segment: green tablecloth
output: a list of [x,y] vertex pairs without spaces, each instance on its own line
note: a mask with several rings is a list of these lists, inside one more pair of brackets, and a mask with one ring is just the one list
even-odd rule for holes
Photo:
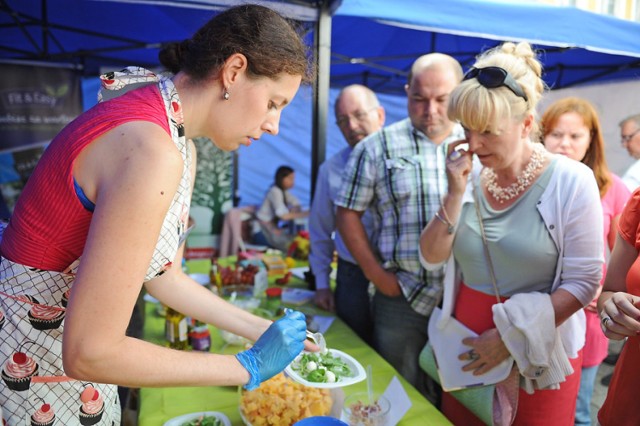
[[[234,426],[243,425],[238,409],[239,395],[237,387],[187,387],[183,388],[140,388],[139,426],[161,426],[165,421],[183,414],[200,411],[219,411],[228,416]],[[393,377],[398,377],[411,400],[412,406],[399,423],[400,426],[421,425],[450,425],[447,419],[393,369],[388,363],[366,344],[348,327],[337,317],[325,335],[330,347],[344,351],[359,360],[364,367],[371,363],[373,374],[373,385],[376,392],[382,393]],[[164,343],[164,318],[156,314],[156,304],[146,303],[145,312],[144,339],[149,341],[159,343]],[[239,346],[225,346],[217,329],[211,327],[212,343],[212,351],[231,354],[243,349]],[[366,391],[366,381],[343,388],[346,395],[353,392]],[[320,314],[322,313],[310,305],[296,308],[308,314]]]

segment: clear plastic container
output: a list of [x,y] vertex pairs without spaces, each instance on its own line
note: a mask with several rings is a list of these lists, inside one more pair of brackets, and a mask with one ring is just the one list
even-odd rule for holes
[[371,401],[367,392],[359,392],[347,396],[344,402],[341,420],[347,423],[351,426],[386,426],[388,423],[388,417],[390,409],[390,402],[384,396],[374,393]]

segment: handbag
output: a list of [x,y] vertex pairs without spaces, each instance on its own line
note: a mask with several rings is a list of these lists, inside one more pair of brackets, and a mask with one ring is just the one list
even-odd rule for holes
[[[428,330],[429,340],[419,356],[419,364],[426,373],[482,421],[487,425],[500,424],[511,424],[515,417],[519,382],[519,376],[512,357],[510,357],[482,376],[475,376],[470,372],[462,372],[461,367],[469,361],[460,361],[457,356],[467,350],[467,346],[462,344],[464,337],[477,337],[476,333],[469,329],[453,317],[448,318],[443,327],[440,320],[442,313],[439,308],[435,308],[430,317]],[[488,265],[497,303],[501,303],[499,292],[476,194],[474,186],[475,206]],[[496,393],[496,386],[501,387]]]

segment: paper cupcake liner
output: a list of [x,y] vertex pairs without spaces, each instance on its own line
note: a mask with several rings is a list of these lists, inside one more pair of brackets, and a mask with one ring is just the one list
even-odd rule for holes
[[32,316],[31,312],[29,312],[28,317],[31,324],[34,328],[41,331],[48,330],[57,329],[61,324],[65,316],[63,312],[58,317],[51,319],[47,319],[37,318]]
[[31,426],[52,426],[54,423],[56,418],[55,415],[54,416],[50,421],[46,422],[39,422],[31,418]]
[[93,414],[89,414],[85,413],[81,406],[79,416],[80,422],[83,426],[90,426],[95,424],[99,422],[101,419],[103,415],[104,411],[104,406],[103,406],[98,413]]
[[14,391],[25,391],[29,389],[32,377],[37,375],[39,367],[37,365],[34,371],[31,375],[21,378],[15,378],[7,375],[3,369],[1,375],[1,376],[8,388]]

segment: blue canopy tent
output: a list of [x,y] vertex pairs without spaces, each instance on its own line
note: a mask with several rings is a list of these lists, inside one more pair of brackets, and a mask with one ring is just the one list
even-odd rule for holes
[[432,51],[447,53],[455,57],[465,66],[469,66],[480,51],[504,41],[529,41],[542,51],[542,58],[545,68],[545,80],[552,90],[587,83],[636,78],[640,75],[640,24],[588,12],[570,7],[556,7],[533,2],[489,0],[450,0],[444,1],[398,0],[391,3],[383,0],[350,1],[345,0],[337,10],[332,26],[332,58],[331,77],[334,87],[356,82],[366,82],[378,92],[400,93],[408,69],[417,56]]
[[[310,44],[319,55],[320,79],[313,89],[301,91],[296,100],[284,113],[278,137],[266,137],[248,150],[241,150],[239,184],[244,203],[253,203],[261,197],[277,166],[284,163],[291,164],[298,171],[297,192],[303,203],[308,203],[317,166],[323,159],[343,146],[342,138],[330,119],[334,95],[339,88],[352,83],[366,84],[382,95],[389,117],[387,123],[405,115],[403,87],[410,64],[420,55],[434,51],[451,54],[467,67],[479,52],[504,40],[528,40],[540,51],[546,72],[545,79],[551,89],[608,81],[636,79],[640,73],[640,24],[569,8],[556,7],[523,1],[457,0],[267,0],[254,2],[271,6],[288,16],[302,21]],[[101,67],[111,69],[127,65],[157,66],[157,52],[162,43],[185,39],[217,11],[242,1],[234,0],[0,0],[0,61],[31,61],[70,64],[85,75],[95,78]],[[252,167],[255,162],[273,167]]]
[[[401,94],[407,69],[417,56],[432,51],[446,52],[467,65],[479,51],[504,40],[528,40],[543,50],[547,84],[553,88],[606,80],[635,78],[640,72],[640,24],[596,14],[569,7],[557,7],[527,1],[473,0],[356,0],[263,0],[254,2],[273,7],[290,17],[304,21],[310,33],[308,42],[313,43],[313,31],[324,10],[330,15],[331,85],[336,88],[355,82],[368,82],[380,92]],[[75,64],[86,75],[95,76],[100,68],[136,64],[153,67],[158,65],[157,52],[162,43],[186,38],[216,12],[243,0],[0,0],[0,59],[29,60]]]

